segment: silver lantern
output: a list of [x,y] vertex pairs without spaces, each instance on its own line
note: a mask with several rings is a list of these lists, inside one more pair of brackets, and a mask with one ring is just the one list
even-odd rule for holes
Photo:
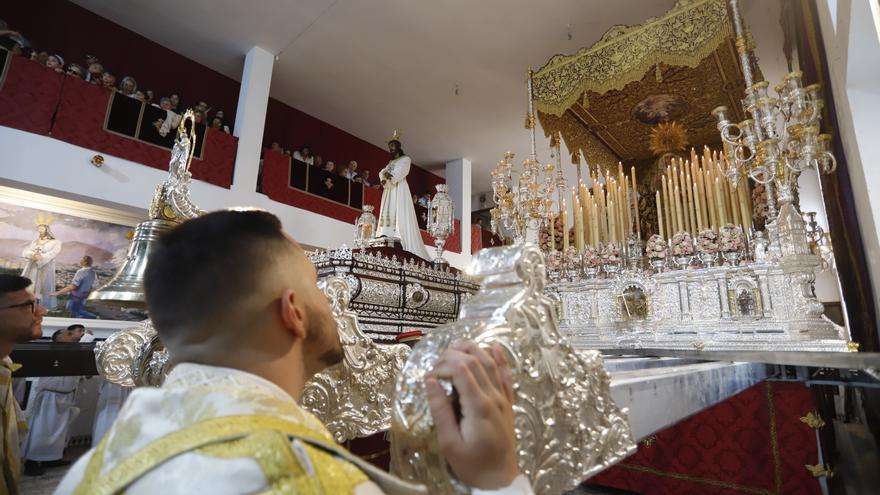
[[429,233],[435,240],[435,244],[437,251],[436,257],[432,262],[435,267],[448,266],[448,263],[442,256],[446,239],[454,233],[454,207],[453,202],[448,193],[448,185],[439,183],[436,187],[437,191],[430,202],[427,223],[427,229]]
[[355,242],[355,246],[361,248],[366,247],[370,239],[372,239],[376,230],[377,219],[373,213],[375,207],[371,205],[364,205],[362,213],[356,222]]

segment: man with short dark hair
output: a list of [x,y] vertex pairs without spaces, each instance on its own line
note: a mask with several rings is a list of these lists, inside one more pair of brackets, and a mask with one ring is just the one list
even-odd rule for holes
[[80,261],[80,267],[75,274],[70,284],[59,290],[50,294],[56,296],[70,294],[70,298],[67,303],[66,308],[70,313],[73,318],[95,319],[96,315],[90,312],[85,309],[86,300],[96,285],[97,280],[97,276],[93,266],[93,257],[86,255]]
[[[159,239],[148,261],[145,276],[146,303],[154,326],[175,364],[161,388],[137,388],[130,394],[116,421],[95,450],[86,453],[71,469],[55,493],[109,493],[288,493],[377,494],[383,489],[397,493],[427,493],[364,462],[339,446],[318,419],[297,405],[307,380],[328,366],[340,362],[344,356],[328,301],[317,285],[317,273],[300,246],[282,230],[279,219],[266,211],[218,211],[185,222]],[[512,406],[513,395],[510,371],[499,348],[486,352],[473,343],[455,343],[441,358],[425,382],[441,450],[459,479],[469,486],[499,494],[528,494],[532,491],[517,465]],[[460,420],[436,378],[449,378],[459,392]]]
[[3,420],[0,424],[0,446],[6,454],[0,457],[0,493],[18,493],[18,483],[21,466],[20,439],[28,428],[18,403],[13,396],[11,375],[16,367],[9,357],[14,345],[42,337],[42,319],[46,311],[27,290],[32,281],[22,276],[0,274],[0,360],[0,410]]

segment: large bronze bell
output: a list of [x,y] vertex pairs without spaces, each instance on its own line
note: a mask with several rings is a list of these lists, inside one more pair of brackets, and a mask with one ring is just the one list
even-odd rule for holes
[[159,237],[172,229],[177,224],[166,220],[156,219],[143,221],[138,224],[123,264],[114,276],[106,285],[95,291],[89,296],[89,300],[101,305],[118,307],[145,308],[144,277],[148,257],[154,249],[154,243]]
[[[194,115],[193,110],[187,110],[180,122],[176,139],[171,154],[168,177],[157,187],[149,209],[149,219],[138,224],[123,264],[111,280],[104,286],[92,293],[88,299],[100,305],[115,307],[145,308],[144,279],[148,258],[154,248],[156,240],[181,222],[205,213],[189,199],[189,184],[191,180],[189,169],[195,144]],[[190,125],[186,126],[188,120]]]

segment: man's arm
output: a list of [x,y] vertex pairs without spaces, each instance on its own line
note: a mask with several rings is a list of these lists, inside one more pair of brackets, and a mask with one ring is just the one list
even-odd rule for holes
[[49,294],[52,296],[66,295],[77,289],[82,283],[84,276],[81,270],[78,270],[74,276],[70,284],[61,289]]
[[70,293],[77,288],[77,286],[72,284],[69,285],[59,290],[50,293],[51,296],[56,296],[65,295]]

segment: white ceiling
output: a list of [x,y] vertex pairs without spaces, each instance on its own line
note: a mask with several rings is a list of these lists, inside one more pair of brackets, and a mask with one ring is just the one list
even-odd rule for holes
[[[572,53],[595,42],[613,24],[638,24],[669,9],[675,0],[567,0],[545,1],[523,0],[296,0],[126,0],[73,0],[80,5],[222,73],[239,80],[243,58],[250,47],[258,45],[278,55],[272,82],[272,96],[380,147],[392,128],[402,128],[404,147],[417,164],[440,171],[445,162],[462,156],[474,162],[473,191],[489,190],[489,170],[508,148],[524,158],[528,149],[528,136],[523,127],[526,105],[526,69],[540,66],[556,53]],[[547,142],[539,134],[539,154],[546,159]]]
[[[673,0],[558,0],[553,2],[526,0],[419,0],[263,0],[247,2],[229,0],[74,0],[77,4],[239,81],[244,55],[254,44],[278,54],[271,89],[272,96],[380,147],[393,128],[403,129],[403,145],[416,163],[442,173],[443,163],[462,156],[474,162],[473,191],[490,190],[488,171],[508,148],[524,158],[528,149],[528,136],[523,127],[526,105],[526,69],[539,67],[555,53],[572,53],[595,42],[612,24],[637,24],[672,7]],[[539,147],[547,150],[546,140],[539,135]]]

